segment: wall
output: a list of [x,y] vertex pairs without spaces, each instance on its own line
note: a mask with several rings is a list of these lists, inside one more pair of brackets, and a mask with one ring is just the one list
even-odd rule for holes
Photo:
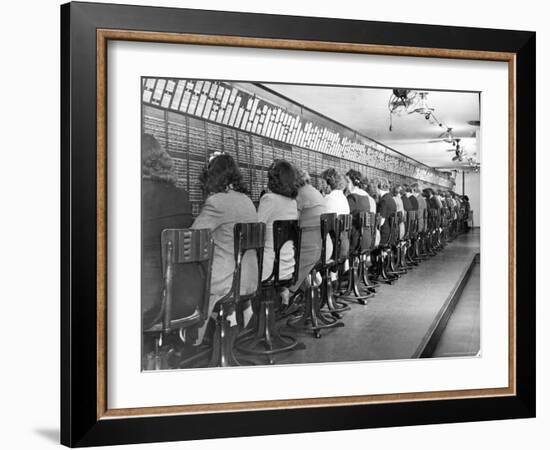
[[[0,337],[5,346],[0,392],[2,397],[1,419],[4,424],[0,438],[2,449],[58,449],[59,399],[59,128],[59,0],[30,0],[25,2],[5,2],[2,10],[4,21],[0,31],[4,68],[0,73],[4,108],[0,109],[3,135],[3,172],[0,182],[3,212],[0,237],[2,280],[2,311],[5,319],[0,330]],[[547,447],[550,422],[550,329],[545,323],[550,315],[550,283],[545,283],[550,267],[550,241],[542,237],[550,218],[550,208],[539,207],[537,221],[539,236],[537,253],[537,297],[529,300],[537,303],[537,384],[538,409],[536,419],[436,425],[216,440],[181,443],[148,444],[120,447],[125,450],[250,450],[254,449],[271,450],[313,448],[320,450],[349,449],[465,450],[470,449],[543,449]],[[285,0],[262,2],[247,0],[133,0],[126,3],[181,7],[347,18],[354,19],[537,30],[537,128],[544,131],[550,121],[550,90],[545,88],[550,76],[550,33],[547,2],[528,0],[520,2],[499,2],[497,11],[495,3],[465,0],[451,8],[437,0],[422,1],[362,2],[351,0],[304,2]],[[541,131],[537,154],[537,192],[543,193],[550,161],[550,154]],[[18,319],[23,311],[33,311],[25,314],[24,327]]]
[[466,172],[464,175],[464,186],[463,183],[463,179],[462,172],[459,172],[456,177],[456,183],[454,191],[462,196],[463,193],[469,197],[470,205],[470,209],[473,210],[474,227],[479,227],[480,225],[481,212],[480,197],[480,185],[481,175],[479,171],[478,173],[472,172]]
[[[222,132],[236,130],[248,133],[249,137],[255,136],[276,142],[280,148],[291,149],[292,153],[305,154],[314,159],[318,158],[318,154],[334,157],[341,161],[347,161],[346,167],[373,169],[377,176],[384,176],[399,182],[406,182],[405,179],[416,180],[427,186],[447,188],[452,188],[453,183],[448,174],[433,169],[339,123],[254,82],[240,82],[150,77],[142,77],[142,103],[171,113],[182,114],[203,120],[208,123],[222,125]],[[255,155],[256,149],[251,147],[251,153]],[[227,143],[222,139],[222,150]],[[171,139],[166,132],[167,141]],[[244,144],[251,144],[250,139]]]
[[[249,194],[254,202],[258,202],[261,191],[267,187],[267,169],[274,159],[286,159],[297,167],[307,170],[312,178],[312,184],[317,185],[320,173],[327,168],[335,168],[343,173],[350,169],[358,170],[370,179],[384,177],[394,182],[411,183],[418,180],[403,175],[334,156],[314,150],[263,137],[253,133],[241,131],[235,128],[155,106],[144,104],[142,108],[143,132],[153,134],[174,159],[178,187],[188,190],[193,216],[198,215],[203,202],[203,195],[197,180],[210,155],[216,151],[226,151],[233,156],[240,167],[244,182],[249,186]],[[424,186],[440,187],[421,181]]]

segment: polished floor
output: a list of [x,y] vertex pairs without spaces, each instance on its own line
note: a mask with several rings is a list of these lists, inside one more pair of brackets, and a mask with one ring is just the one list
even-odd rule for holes
[[475,356],[480,351],[480,267],[477,263],[473,268],[470,277],[448,322],[433,353],[433,357]]
[[[436,255],[423,262],[390,286],[382,285],[367,306],[351,303],[351,310],[344,313],[345,327],[322,331],[322,337],[318,340],[311,334],[297,332],[297,337],[306,345],[305,349],[277,356],[275,364],[405,359],[412,358],[442,307],[480,249],[479,244],[479,230],[458,237]],[[446,340],[437,350],[439,356],[451,356],[451,353],[464,354],[479,346],[479,270],[476,277],[472,277],[463,292],[469,300],[459,302],[455,311],[459,318],[449,321],[448,330],[441,338]],[[454,346],[452,341],[460,341],[460,345]],[[459,319],[467,315],[468,319]]]

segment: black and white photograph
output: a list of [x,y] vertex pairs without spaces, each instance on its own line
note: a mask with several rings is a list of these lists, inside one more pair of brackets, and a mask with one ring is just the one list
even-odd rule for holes
[[550,240],[544,237],[550,217],[541,203],[550,157],[545,133],[550,117],[550,90],[543,87],[550,78],[550,35],[544,2],[499,5],[471,0],[449,5],[434,0],[378,2],[337,1],[111,0],[6,2],[2,32],[3,139],[2,210],[4,389],[1,394],[4,416],[1,449],[95,448],[215,450],[356,449],[457,450],[495,448],[499,450],[538,449],[547,441],[550,424],[550,351],[549,302]]
[[481,100],[482,92],[411,87],[322,85],[142,76],[140,92],[141,116],[141,327],[142,371],[180,370],[218,367],[382,361],[427,358],[474,358],[482,356],[481,334],[480,255]]

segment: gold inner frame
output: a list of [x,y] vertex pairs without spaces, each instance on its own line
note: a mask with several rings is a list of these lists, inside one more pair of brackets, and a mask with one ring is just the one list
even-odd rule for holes
[[[512,396],[516,394],[516,174],[515,166],[516,144],[515,140],[516,120],[516,53],[446,49],[331,42],[257,38],[230,36],[166,33],[107,29],[97,29],[97,226],[97,416],[98,420],[135,416],[208,413],[335,406],[429,400],[439,400],[481,397]],[[107,116],[107,44],[108,40],[114,40],[260,48],[370,54],[401,56],[499,61],[508,63],[509,85],[509,143],[508,147],[509,159],[509,228],[508,235],[509,257],[509,316],[508,321],[509,343],[508,387],[481,389],[437,391],[371,395],[255,401],[193,405],[156,406],[135,408],[107,409],[107,295],[106,291],[107,275]]]

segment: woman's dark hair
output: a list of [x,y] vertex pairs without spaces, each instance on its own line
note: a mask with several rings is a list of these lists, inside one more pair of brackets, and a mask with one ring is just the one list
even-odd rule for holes
[[176,184],[176,178],[174,170],[174,164],[172,159],[168,153],[163,149],[157,139],[152,134],[142,134],[141,145],[142,173],[142,177],[157,181],[165,182],[174,185]]
[[295,169],[288,161],[279,159],[274,161],[268,170],[268,187],[271,192],[290,198],[296,198],[297,194],[297,174]]
[[379,197],[379,195],[377,187],[375,182],[373,181],[372,181],[367,184],[366,185],[366,191],[371,197],[377,201]]
[[323,178],[319,177],[317,180],[317,185],[316,187],[318,191],[322,193],[320,194],[326,195],[329,191],[329,189],[326,180]]
[[359,188],[364,189],[364,186],[361,173],[358,171],[353,169],[349,169],[346,175],[351,181],[353,185]]
[[394,183],[391,188],[390,193],[391,191],[392,196],[396,196],[399,194],[402,187],[400,184],[396,183]]
[[335,168],[330,168],[323,171],[320,175],[326,182],[328,186],[329,186],[331,190],[344,190],[345,184],[344,178]]
[[203,190],[207,195],[215,193],[224,192],[231,188],[235,191],[245,193],[247,192],[247,187],[244,183],[239,169],[233,158],[228,154],[224,153],[212,158],[199,177],[199,182],[201,183]]
[[388,191],[389,191],[391,187],[389,180],[386,178],[381,178],[380,177],[378,186],[381,190]]

